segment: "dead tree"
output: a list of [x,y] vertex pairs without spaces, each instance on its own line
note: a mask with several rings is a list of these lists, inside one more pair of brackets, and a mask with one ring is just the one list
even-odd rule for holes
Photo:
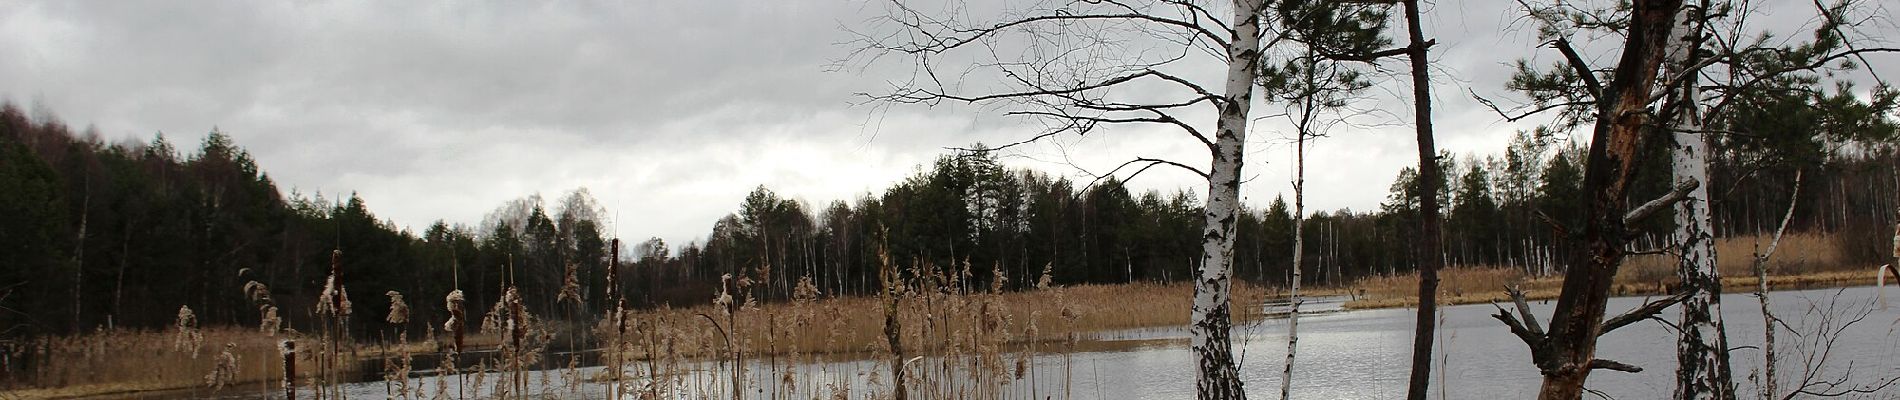
[[[1763,367],[1762,393],[1764,398],[1771,399],[1778,395],[1777,376],[1776,338],[1775,329],[1779,324],[1770,307],[1768,262],[1776,252],[1789,224],[1792,220],[1798,197],[1792,195],[1788,207],[1765,252],[1758,251],[1753,257],[1753,268],[1757,277],[1757,289],[1755,293],[1760,306],[1764,324]],[[1791,193],[1799,193],[1802,175],[1797,171]]]
[[[1231,264],[1237,224],[1244,146],[1256,97],[1255,86],[1262,80],[1263,53],[1278,43],[1325,40],[1339,45],[1365,42],[1352,32],[1376,32],[1380,22],[1313,12],[1342,5],[1329,2],[1274,8],[1284,4],[1255,0],[1208,3],[1178,0],[1107,0],[1033,5],[1004,11],[993,21],[971,21],[970,12],[959,3],[933,13],[901,0],[891,0],[886,14],[855,31],[854,51],[840,66],[859,69],[887,56],[906,58],[916,75],[882,93],[864,95],[870,102],[884,106],[962,104],[1005,109],[1007,115],[1039,119],[1049,127],[1027,138],[986,150],[1001,150],[1064,134],[1086,135],[1106,126],[1131,124],[1168,126],[1203,145],[1210,159],[1205,168],[1174,160],[1137,156],[1100,176],[1115,176],[1132,167],[1124,180],[1156,166],[1180,167],[1202,177],[1208,184],[1200,257],[1196,267],[1190,329],[1198,397],[1205,399],[1245,398],[1231,343]],[[1187,72],[1207,61],[1223,66],[1221,82],[1197,82],[1190,76],[1210,76],[1212,71]],[[1319,24],[1307,19],[1317,14],[1334,17]],[[1004,87],[990,92],[969,87]]]
[[1575,248],[1548,331],[1543,331],[1518,294],[1520,320],[1501,308],[1494,316],[1505,323],[1530,349],[1533,361],[1544,377],[1539,399],[1579,399],[1587,376],[1597,368],[1637,373],[1639,367],[1595,357],[1598,336],[1651,316],[1686,297],[1689,291],[1650,303],[1615,318],[1603,319],[1612,281],[1627,251],[1627,225],[1683,198],[1699,184],[1678,185],[1669,195],[1631,210],[1628,206],[1628,191],[1634,171],[1640,167],[1640,150],[1657,142],[1649,137],[1651,120],[1649,107],[1668,40],[1682,0],[1640,0],[1632,2],[1620,58],[1607,83],[1599,83],[1594,72],[1561,35],[1550,42],[1564,54],[1594,98],[1594,125],[1585,169],[1584,191],[1588,198],[1584,212],[1580,238],[1568,243]]

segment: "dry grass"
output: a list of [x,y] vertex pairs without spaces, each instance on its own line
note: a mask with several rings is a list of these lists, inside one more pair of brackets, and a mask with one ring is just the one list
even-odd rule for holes
[[[1846,265],[1834,237],[1816,234],[1792,234],[1784,237],[1773,259],[1769,261],[1770,286],[1779,289],[1864,285],[1873,283],[1874,277],[1862,267]],[[1527,277],[1520,268],[1488,266],[1450,267],[1440,273],[1441,303],[1446,304],[1469,304],[1507,300],[1503,287],[1517,284],[1529,299],[1554,299],[1560,293],[1562,277]],[[1613,295],[1650,295],[1663,293],[1680,281],[1675,275],[1674,259],[1667,255],[1643,255],[1629,258],[1619,270],[1612,291]],[[1408,307],[1417,305],[1417,274],[1364,278],[1345,291],[1356,297],[1345,306],[1354,309]],[[1756,249],[1757,237],[1721,238],[1717,242],[1717,266],[1726,290],[1753,290],[1758,279],[1754,276],[1752,258]],[[1767,238],[1760,238],[1760,245],[1765,249]]]
[[[1192,297],[1191,285],[1140,283],[1124,285],[1080,285],[1019,292],[958,294],[954,289],[931,291],[913,289],[903,299],[904,345],[909,354],[965,360],[982,359],[987,373],[1007,375],[1011,368],[1007,353],[1036,349],[1063,351],[1089,345],[1076,339],[1095,331],[1187,325]],[[276,346],[279,339],[245,326],[199,329],[205,340],[196,355],[174,348],[176,331],[105,331],[84,335],[46,339],[14,348],[15,358],[47,361],[30,367],[31,375],[10,377],[3,398],[41,399],[167,391],[193,395],[252,393],[281,395],[281,367]],[[833,297],[741,307],[729,321],[711,305],[630,312],[629,344],[621,351],[628,365],[660,372],[692,360],[717,359],[729,355],[724,332],[731,332],[743,358],[787,365],[824,358],[856,358],[890,351],[884,337],[880,299],[862,297]],[[354,349],[344,348],[343,376],[361,374],[389,355],[444,352],[447,338],[419,337],[405,344],[359,343]],[[216,368],[217,352],[231,342],[238,367],[231,385],[215,392],[206,386],[205,376]],[[1268,294],[1261,287],[1236,283],[1234,304],[1260,304]],[[467,337],[470,349],[493,348],[502,341],[497,334],[486,333]],[[316,372],[308,352],[301,352],[299,369],[301,386]],[[297,337],[300,349],[316,347],[317,337],[304,334]],[[955,368],[941,367],[919,379],[943,379]],[[1260,319],[1257,312],[1234,315],[1236,325]],[[492,366],[462,366],[465,371],[485,368],[497,373]],[[718,317],[718,329],[702,315]]]
[[[931,329],[946,332],[975,332],[981,322],[974,316],[985,299],[998,308],[990,312],[1007,319],[1013,327],[1011,342],[1049,342],[1065,340],[1072,333],[1080,334],[1108,330],[1187,325],[1192,301],[1192,287],[1186,284],[1139,283],[1118,285],[1081,285],[1023,292],[955,295],[904,301],[905,315],[935,319],[935,311],[952,312],[951,319]],[[747,353],[759,356],[799,354],[849,354],[883,350],[883,317],[877,297],[826,298],[810,302],[766,304],[738,312],[734,319],[739,327],[739,341],[752,344]],[[703,357],[725,346],[708,321],[698,315],[719,316],[711,304],[689,308],[635,311],[630,320],[677,326],[701,334],[689,341],[692,345],[679,350],[689,357]],[[1268,293],[1258,286],[1236,283],[1234,304],[1260,304]],[[1234,316],[1236,325],[1258,319],[1262,316],[1249,313]],[[939,341],[917,343],[926,349],[950,345]],[[1064,321],[1064,308],[1074,317],[1072,321]],[[919,321],[911,326],[929,326]]]
[[[1838,240],[1828,235],[1806,233],[1785,235],[1769,265],[1770,275],[1801,275],[1861,268],[1846,265]],[[1766,251],[1770,237],[1746,236],[1716,240],[1717,268],[1723,277],[1753,276],[1753,256],[1760,251]],[[1660,254],[1631,257],[1618,272],[1617,282],[1640,282],[1673,284],[1677,282],[1675,257]]]
[[36,361],[29,375],[16,376],[8,395],[20,398],[57,398],[86,394],[90,395],[158,390],[197,390],[203,393],[214,393],[207,385],[207,375],[216,368],[219,353],[227,343],[233,346],[232,354],[237,357],[236,370],[230,381],[238,383],[222,389],[225,394],[246,392],[275,393],[263,383],[278,381],[282,376],[277,347],[278,338],[267,336],[252,328],[227,327],[200,330],[207,345],[194,352],[174,349],[175,331],[157,331],[103,330],[83,335],[40,339],[15,350],[19,355]]
[[[205,344],[195,353],[175,349],[176,331],[120,330],[103,330],[82,335],[48,338],[22,343],[7,349],[14,360],[32,360],[32,365],[17,365],[20,374],[0,384],[0,398],[11,399],[61,398],[157,391],[179,391],[192,394],[233,393],[247,392],[281,394],[282,367],[276,343],[285,336],[267,336],[250,327],[219,327],[199,330]],[[354,360],[342,364],[345,375],[358,374],[363,361],[383,359],[388,354],[433,352],[440,346],[431,340],[395,345],[359,344],[358,348],[345,350],[345,357]],[[207,387],[207,375],[217,367],[218,356],[226,343],[232,344],[237,367],[228,387],[218,390]],[[496,335],[471,335],[471,345],[492,346],[500,341]],[[315,336],[296,336],[300,348],[314,347]],[[300,384],[318,371],[299,367]],[[310,351],[299,352],[300,365],[309,365]]]

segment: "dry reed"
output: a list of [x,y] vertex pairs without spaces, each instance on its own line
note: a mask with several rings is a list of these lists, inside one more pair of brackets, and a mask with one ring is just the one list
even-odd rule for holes
[[[1783,237],[1780,248],[1769,263],[1771,285],[1778,288],[1805,288],[1870,284],[1874,279],[1863,272],[1865,268],[1846,264],[1835,238],[1818,234],[1790,234]],[[1497,266],[1460,266],[1440,271],[1441,298],[1444,304],[1471,304],[1505,300],[1504,287],[1516,285],[1531,299],[1554,299],[1562,285],[1561,277],[1530,277],[1520,268]],[[1649,295],[1665,293],[1678,284],[1675,259],[1668,254],[1631,256],[1619,270],[1612,288],[1613,295]],[[1345,307],[1357,309],[1416,306],[1416,273],[1362,278],[1344,290],[1345,294],[1355,297]],[[1739,289],[1751,288],[1760,280],[1754,276],[1752,256],[1760,248],[1766,248],[1769,238],[1747,237],[1721,238],[1717,242],[1717,264],[1724,288]]]

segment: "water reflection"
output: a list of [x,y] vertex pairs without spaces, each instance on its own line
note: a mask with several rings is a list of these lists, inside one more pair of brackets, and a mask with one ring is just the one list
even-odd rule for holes
[[[1101,332],[1084,348],[1070,354],[1044,353],[1025,359],[1023,377],[1008,376],[1002,385],[977,386],[968,379],[970,360],[921,359],[911,367],[938,382],[912,384],[912,394],[927,398],[990,395],[1007,398],[1070,398],[1173,399],[1193,397],[1193,372],[1184,329],[1164,328]],[[1342,311],[1337,299],[1315,299],[1302,308],[1319,312],[1302,316],[1300,351],[1293,388],[1296,399],[1386,399],[1403,397],[1408,373],[1414,309]],[[1496,310],[1490,304],[1443,307],[1432,397],[1454,399],[1532,398],[1540,381],[1525,346],[1488,315]],[[1868,317],[1836,337],[1823,377],[1835,377],[1852,367],[1852,379],[1861,382],[1900,375],[1900,307],[1877,309],[1873,287],[1780,292],[1771,296],[1776,314],[1797,328],[1814,324],[1816,312],[1866,309]],[[1667,398],[1672,387],[1675,345],[1673,329],[1651,320],[1629,326],[1603,337],[1598,356],[1643,367],[1646,371],[1634,374],[1606,371],[1593,373],[1587,387],[1613,399]],[[747,398],[830,398],[838,393],[850,398],[874,397],[888,390],[888,369],[880,360],[850,360],[785,367],[750,362]],[[1256,325],[1239,327],[1236,334],[1246,386],[1261,397],[1277,390],[1286,347],[1284,319],[1270,319]],[[1761,360],[1762,318],[1754,296],[1730,294],[1722,298],[1736,380],[1744,392],[1756,389],[1750,378]],[[676,398],[728,397],[724,371],[717,363],[688,364],[686,373],[672,378]],[[607,388],[593,381],[578,385],[578,395],[566,392],[569,377],[556,371],[531,374],[532,391],[563,397],[600,398]],[[381,381],[348,385],[353,398],[381,398],[386,388]],[[1611,316],[1642,304],[1644,298],[1618,298],[1608,302]],[[1803,367],[1797,359],[1781,362],[1784,389]],[[1802,351],[1797,339],[1784,332],[1779,340],[1785,357]],[[1545,320],[1555,302],[1533,302],[1532,309]],[[1887,388],[1871,397],[1900,399],[1900,388]],[[440,378],[430,377],[416,382],[433,393]],[[492,394],[491,388],[467,388],[462,393]],[[597,367],[581,370],[580,377],[592,377],[601,370]],[[446,378],[451,390],[468,376]],[[1678,311],[1672,308],[1661,315],[1673,321]],[[1015,356],[1003,356],[1013,365]]]

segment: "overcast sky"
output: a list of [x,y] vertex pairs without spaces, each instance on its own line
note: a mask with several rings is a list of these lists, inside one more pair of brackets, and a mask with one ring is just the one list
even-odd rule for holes
[[[885,89],[887,81],[909,76],[900,64],[840,71],[826,66],[847,55],[848,28],[885,9],[859,0],[514,2],[258,1],[196,2],[0,0],[0,99],[52,111],[72,126],[94,125],[109,141],[147,140],[160,131],[181,149],[192,149],[215,126],[250,151],[281,188],[335,199],[357,192],[379,216],[419,231],[437,219],[473,225],[508,200],[540,192],[551,201],[575,187],[587,187],[608,209],[617,235],[633,240],[656,235],[676,244],[699,239],[758,184],[817,206],[882,190],[955,145],[1012,142],[1036,131],[1036,123],[1003,117],[996,109],[854,106],[854,93]],[[1509,62],[1522,57],[1550,61],[1509,1],[1443,0],[1427,9],[1427,34],[1436,38],[1439,148],[1458,154],[1498,152],[1517,128],[1472,101],[1468,91],[1500,97]],[[1311,149],[1308,204],[1315,209],[1376,209],[1398,169],[1417,163],[1409,125],[1341,129]],[[1023,147],[1006,155],[1009,164],[1088,179],[1078,167],[1101,173],[1132,156],[1170,157],[1203,164],[1207,156],[1197,143],[1175,132],[1129,129]],[[1290,188],[1291,151],[1277,121],[1269,121],[1252,132],[1244,200],[1259,207]],[[1385,123],[1410,119],[1406,82],[1385,82],[1370,94]],[[1186,172],[1160,171],[1136,178],[1135,188],[1205,192],[1205,184]],[[1769,13],[1793,32],[1811,13],[1801,7],[1779,5]],[[1889,22],[1871,33],[1892,39],[1896,32]],[[1594,61],[1607,67],[1613,55],[1597,50]]]

